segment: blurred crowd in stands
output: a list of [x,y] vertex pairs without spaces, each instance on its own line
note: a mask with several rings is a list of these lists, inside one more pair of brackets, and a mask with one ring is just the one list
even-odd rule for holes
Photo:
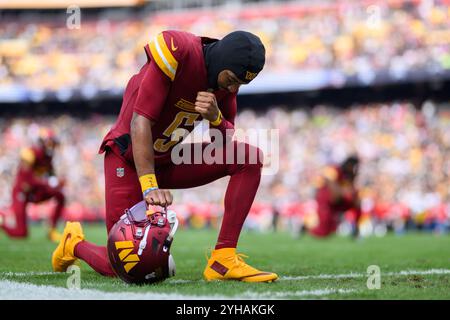
[[[272,230],[276,228],[297,233],[304,227],[311,227],[316,221],[314,194],[315,187],[324,167],[330,164],[338,164],[351,154],[357,154],[361,159],[360,173],[357,180],[362,201],[364,230],[369,234],[391,228],[400,233],[409,228],[418,228],[448,233],[450,226],[450,105],[437,104],[427,102],[416,108],[411,103],[401,103],[358,105],[343,109],[320,105],[310,109],[300,108],[292,110],[276,106],[261,114],[248,109],[238,114],[236,127],[246,129],[277,129],[279,137],[279,170],[274,174],[265,174],[245,227],[254,230]],[[100,142],[114,120],[111,116],[93,116],[83,119],[65,115],[56,117],[0,119],[0,180],[0,207],[5,209],[9,205],[12,184],[17,167],[20,148],[31,144],[40,125],[51,126],[56,132],[61,144],[56,153],[55,164],[57,174],[68,179],[64,190],[69,201],[65,213],[66,219],[81,219],[91,221],[102,219],[104,215],[104,196],[103,157],[97,154]],[[228,178],[224,178],[206,186],[185,190],[174,190],[175,203],[173,209],[177,211],[183,224],[195,227],[217,226],[223,213],[223,199]],[[31,219],[39,219],[47,215],[49,205],[31,205]],[[344,225],[352,219],[344,214]],[[275,156],[266,153],[266,158]]]
[[347,78],[355,77],[365,83],[370,83],[380,73],[395,79],[411,78],[415,73],[427,73],[434,76],[450,70],[450,3],[445,0],[429,1],[333,1],[322,3],[305,2],[249,6],[179,12],[160,12],[136,14],[81,15],[81,29],[69,29],[66,25],[66,16],[45,18],[45,14],[34,19],[29,17],[9,19],[6,15],[0,22],[0,88],[10,89],[24,87],[36,93],[47,90],[57,92],[62,99],[69,98],[73,89],[81,90],[82,94],[89,98],[102,91],[121,93],[131,74],[136,73],[145,60],[143,46],[162,30],[171,29],[185,30],[196,34],[217,38],[237,29],[251,31],[260,36],[267,48],[267,61],[265,73],[286,73],[302,71],[305,78],[310,72],[327,71],[329,83],[337,86]]

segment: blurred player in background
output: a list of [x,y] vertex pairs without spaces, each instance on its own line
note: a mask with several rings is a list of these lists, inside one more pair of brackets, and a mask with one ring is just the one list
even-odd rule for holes
[[[203,274],[206,280],[235,280],[247,282],[269,282],[279,278],[276,274],[255,269],[244,262],[241,254],[236,253],[238,238],[259,186],[263,161],[259,149],[246,143],[230,142],[232,158],[227,158],[228,146],[220,145],[221,160],[210,164],[204,162],[205,150],[217,150],[218,144],[208,143],[190,144],[182,151],[188,153],[188,161],[177,164],[173,162],[171,150],[203,119],[209,121],[210,127],[220,132],[224,143],[231,139],[237,109],[236,96],[240,85],[250,83],[263,68],[265,61],[265,49],[258,36],[242,31],[232,32],[220,40],[196,36],[190,33],[178,31],[166,31],[161,33],[145,47],[148,62],[129,81],[125,91],[121,111],[117,121],[102,143],[100,152],[105,154],[106,223],[108,232],[123,214],[125,210],[143,199],[150,205],[167,206],[172,204],[172,194],[168,189],[182,189],[195,187],[209,183],[226,176],[231,176],[225,196],[225,211],[217,243]],[[111,276],[115,275],[109,263],[107,248],[84,241],[84,237],[79,223],[68,223],[60,243],[53,254],[52,263],[55,271],[63,271],[79,257],[101,274]]]
[[339,166],[330,166],[326,167],[320,184],[316,192],[316,196],[318,219],[318,225],[311,230],[312,235],[319,237],[325,237],[335,232],[339,223],[342,213],[348,210],[352,210],[355,214],[355,224],[353,230],[353,236],[358,237],[358,225],[361,214],[360,199],[358,195],[358,191],[355,186],[355,179],[358,173],[359,158],[355,156],[350,156]]
[[10,237],[19,238],[27,237],[28,233],[27,218],[27,207],[28,203],[40,203],[52,199],[56,199],[56,205],[50,215],[50,220],[48,234],[48,238],[52,241],[56,242],[60,240],[60,235],[56,230],[57,223],[62,213],[65,202],[65,198],[62,189],[65,180],[56,178],[52,161],[55,149],[58,145],[58,141],[53,131],[43,127],[39,132],[38,140],[36,145],[22,149],[20,155],[20,162],[19,167],[12,192],[12,211],[15,216],[15,227],[7,225],[4,214],[0,212],[0,223],[2,228]]

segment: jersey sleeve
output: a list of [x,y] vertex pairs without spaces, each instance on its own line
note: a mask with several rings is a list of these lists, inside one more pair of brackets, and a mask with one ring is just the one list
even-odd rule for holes
[[180,33],[175,31],[164,31],[151,40],[144,48],[148,58],[148,67],[140,85],[138,95],[134,107],[134,112],[154,121],[158,120],[168,95],[171,83],[175,78],[184,54],[184,41]]
[[149,42],[148,46],[149,50],[148,54],[150,59],[154,61],[162,72],[172,81],[174,81],[181,62],[183,57],[183,53],[185,50],[184,41],[181,35],[175,31],[164,31],[159,34]]
[[224,118],[234,126],[236,114],[237,112],[237,94],[229,94],[224,100],[221,110],[222,113]]
[[234,127],[235,119],[237,111],[237,107],[236,94],[229,94],[222,100],[224,101],[219,102],[219,107],[221,111],[222,115],[222,120],[218,126],[216,128],[222,131],[222,132],[226,132],[227,128],[229,130],[234,130]]
[[134,112],[156,122],[159,118],[169,92],[170,84],[170,80],[161,71],[154,61],[150,61],[139,88],[138,94],[134,106]]

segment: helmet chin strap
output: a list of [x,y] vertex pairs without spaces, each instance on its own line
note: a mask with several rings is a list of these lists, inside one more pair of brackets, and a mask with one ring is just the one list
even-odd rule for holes
[[164,253],[168,251],[178,227],[178,219],[177,219],[175,211],[171,210],[165,210],[166,212],[165,211],[166,218],[169,223],[171,230],[164,243],[163,249]]
[[168,221],[171,228],[171,231],[168,236],[168,240],[171,241],[173,238],[177,230],[179,222],[178,221],[175,211],[171,210],[167,210],[166,213],[166,217]]
[[147,225],[144,232],[144,236],[142,240],[141,240],[139,245],[138,256],[142,255],[143,251],[146,247],[147,243],[148,232],[149,232],[151,226],[149,225]]

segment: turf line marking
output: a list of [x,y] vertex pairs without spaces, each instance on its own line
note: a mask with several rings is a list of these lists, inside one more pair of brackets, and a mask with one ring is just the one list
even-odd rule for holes
[[173,279],[167,279],[165,282],[173,284],[181,284],[185,283],[200,282],[197,280],[179,279],[176,279],[177,278]]
[[[356,273],[353,272],[345,274],[324,274],[304,276],[285,276],[278,279],[283,281],[289,280],[298,280],[321,279],[330,279],[353,278],[359,278],[369,276],[365,273]],[[419,275],[439,275],[450,274],[450,269],[430,269],[428,270],[405,270],[397,272],[392,272],[382,273],[381,276],[396,276]]]
[[[325,274],[302,276],[284,276],[279,278],[280,281],[293,280],[325,279],[357,278],[367,277],[367,274],[363,273],[352,272],[345,274]],[[392,272],[382,273],[381,276],[396,276],[419,275],[439,275],[450,274],[450,269],[430,269],[428,270],[405,270],[397,272]],[[0,272],[0,277],[18,277],[41,276],[53,276],[66,275],[66,273],[50,272]],[[176,284],[187,283],[200,282],[203,280],[181,279],[173,278],[166,280],[166,282]]]
[[306,297],[325,296],[331,294],[345,294],[354,292],[357,290],[345,289],[334,289],[332,288],[286,292],[285,291],[269,292],[258,292],[248,291],[233,296],[215,295],[187,295],[176,293],[163,293],[145,292],[141,293],[135,292],[106,292],[93,289],[70,289],[59,287],[16,282],[7,280],[0,280],[0,299],[9,300],[21,299],[30,300],[47,300],[51,299],[60,300],[107,300],[142,300],[159,299],[182,300],[194,300],[198,299],[207,300],[240,299],[281,299],[287,297],[308,298]]
[[175,300],[182,299],[219,299],[222,297],[186,295],[173,293],[159,293],[147,292],[143,293],[129,292],[108,292],[92,289],[83,289],[79,290],[75,289],[70,289],[59,287],[43,285],[39,285],[17,282],[6,280],[0,280],[0,299],[11,300],[19,299],[40,300],[78,300],[82,299],[95,300],[120,300],[155,299],[171,299]]
[[0,276],[13,277],[20,277],[39,276],[48,276],[61,274],[65,274],[67,273],[48,272],[2,272],[1,274],[0,272]]
[[[358,278],[367,277],[367,274],[363,273],[352,272],[345,274],[325,274],[302,276],[286,276],[280,277],[280,281],[295,280],[324,279]],[[450,269],[430,269],[428,270],[405,270],[397,272],[392,272],[382,273],[381,276],[396,276],[419,275],[439,275],[450,274]],[[1,272],[0,277],[18,277],[41,276],[53,276],[66,275],[66,273],[48,272]],[[199,282],[203,280],[199,280],[181,279],[174,278],[172,279],[168,279],[167,282],[175,284],[188,283]]]
[[[67,276],[67,273],[62,272],[0,272],[0,278],[23,277],[44,276]],[[184,279],[179,279],[176,278],[172,279],[167,279],[166,282],[174,284],[181,284],[186,283],[199,282],[198,280]]]

